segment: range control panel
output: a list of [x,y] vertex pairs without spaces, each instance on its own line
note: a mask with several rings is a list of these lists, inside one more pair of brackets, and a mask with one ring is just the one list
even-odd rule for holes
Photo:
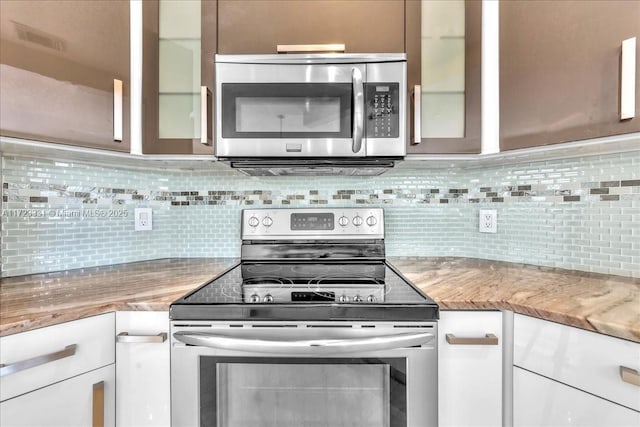
[[385,300],[385,284],[357,285],[322,285],[317,289],[313,289],[313,287],[308,285],[274,285],[256,284],[254,285],[243,285],[243,301],[247,303],[278,303],[299,302],[303,303],[316,302],[347,303],[355,304],[364,303],[383,303]]
[[267,240],[324,239],[384,239],[384,221],[383,210],[379,208],[327,208],[323,209],[247,209],[242,211],[242,240]]

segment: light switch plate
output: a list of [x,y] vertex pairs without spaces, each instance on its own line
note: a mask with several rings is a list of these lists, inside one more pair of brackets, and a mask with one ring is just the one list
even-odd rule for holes
[[488,233],[497,233],[497,210],[480,209],[479,212],[479,232]]
[[134,215],[135,231],[143,231],[152,230],[152,208],[135,208]]

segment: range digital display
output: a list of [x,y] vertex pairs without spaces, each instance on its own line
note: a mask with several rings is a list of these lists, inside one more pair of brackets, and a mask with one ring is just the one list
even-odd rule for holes
[[290,230],[334,230],[334,213],[291,213],[291,219]]
[[300,291],[296,292],[291,292],[291,302],[306,302],[329,301],[335,301],[335,293],[328,291]]

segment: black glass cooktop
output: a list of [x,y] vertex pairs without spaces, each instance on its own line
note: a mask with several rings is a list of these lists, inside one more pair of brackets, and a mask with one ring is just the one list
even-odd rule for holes
[[395,268],[386,263],[319,263],[241,263],[229,269],[207,283],[174,302],[170,309],[170,318],[176,320],[231,320],[235,319],[258,320],[364,320],[370,321],[395,320],[425,321],[438,319],[438,305],[397,272]]

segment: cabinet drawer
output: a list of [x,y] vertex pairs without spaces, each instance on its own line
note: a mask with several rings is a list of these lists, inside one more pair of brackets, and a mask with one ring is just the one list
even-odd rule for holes
[[640,425],[640,413],[555,381],[516,367],[514,371],[514,427],[523,427],[534,426],[545,427],[578,426],[627,427]]
[[[4,365],[0,382],[0,402],[22,394],[115,362],[115,313],[101,315],[0,338],[0,363]],[[23,363],[27,361],[34,363]]]
[[526,316],[516,314],[514,321],[514,364],[518,366],[636,410],[640,412],[640,387],[623,381],[620,372],[621,365],[636,370],[640,370],[640,344],[588,331]]

